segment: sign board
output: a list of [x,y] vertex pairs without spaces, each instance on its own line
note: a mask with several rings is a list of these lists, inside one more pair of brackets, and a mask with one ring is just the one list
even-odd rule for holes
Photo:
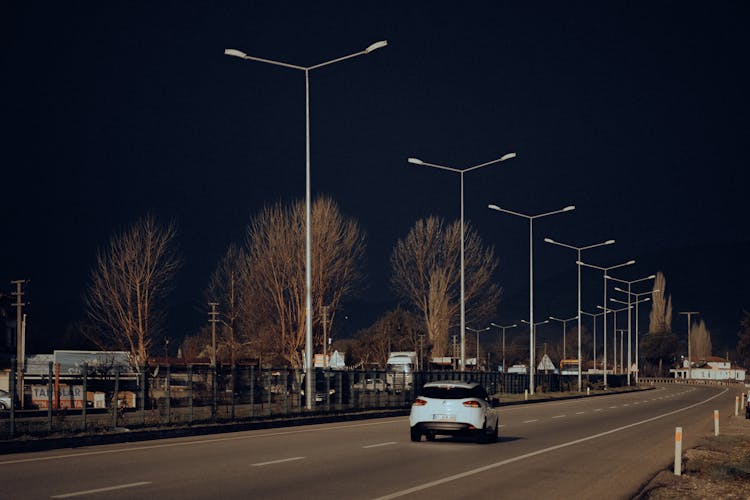
[[90,374],[113,376],[116,369],[119,369],[121,373],[133,373],[130,361],[130,356],[128,352],[120,351],[84,351],[62,350],[54,350],[54,362],[60,365],[60,375],[82,375],[82,364],[86,363],[89,369]]
[[[59,408],[77,408],[79,409],[83,407],[83,389],[81,385],[73,385],[61,384],[59,387]],[[46,385],[31,385],[32,403],[40,409],[47,409],[49,401],[49,387]],[[55,405],[55,397],[53,392],[52,399],[52,404]]]
[[550,371],[557,372],[553,362],[551,360],[547,354],[544,354],[542,359],[539,364],[537,368],[538,371]]

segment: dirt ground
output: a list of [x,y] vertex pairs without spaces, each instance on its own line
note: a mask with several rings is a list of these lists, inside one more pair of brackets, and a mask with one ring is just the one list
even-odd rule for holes
[[709,499],[713,500],[724,499],[750,499],[750,420],[742,416],[720,420],[720,436],[704,438],[695,448],[683,451],[682,463],[683,469],[681,476],[675,476],[672,468],[659,472],[636,498],[642,500]]

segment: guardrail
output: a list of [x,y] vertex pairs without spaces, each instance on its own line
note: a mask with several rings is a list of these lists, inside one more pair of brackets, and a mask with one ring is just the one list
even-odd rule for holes
[[640,377],[639,382],[641,384],[676,384],[699,385],[715,385],[722,386],[745,385],[746,381],[731,379],[719,380],[697,379],[685,379],[670,377]]

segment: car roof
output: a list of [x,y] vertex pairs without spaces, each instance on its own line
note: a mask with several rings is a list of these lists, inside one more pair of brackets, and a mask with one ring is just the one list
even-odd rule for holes
[[472,389],[480,385],[478,382],[469,381],[469,382],[454,380],[443,380],[439,381],[434,381],[426,383],[423,387],[454,387],[459,388]]

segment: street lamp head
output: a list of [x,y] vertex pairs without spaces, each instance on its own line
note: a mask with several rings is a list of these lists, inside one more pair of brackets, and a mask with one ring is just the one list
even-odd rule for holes
[[489,207],[488,208],[493,210],[500,211],[501,211],[500,207],[496,206],[498,205],[491,204],[487,206]]
[[382,40],[374,43],[367,47],[364,52],[368,54],[373,51],[383,47],[387,46],[387,42],[386,40]]
[[624,265],[632,265],[636,263],[636,261],[635,260],[631,260],[629,261]]
[[615,243],[615,240],[613,239],[611,239],[606,241],[605,240],[604,245],[610,245]]
[[246,58],[247,54],[239,50],[235,49],[225,49],[224,52],[225,55],[242,58]]
[[424,163],[423,161],[417,158],[410,157],[407,161],[412,164],[419,165],[423,165]]
[[544,242],[551,243],[556,243],[556,241],[550,238],[544,238]]
[[575,207],[573,204],[562,209],[563,212],[571,211],[575,209]]
[[508,153],[502,156],[499,161],[503,161],[514,158],[517,156],[515,152],[510,152],[512,153]]
[[656,275],[652,274],[650,275],[645,279],[655,279]]

